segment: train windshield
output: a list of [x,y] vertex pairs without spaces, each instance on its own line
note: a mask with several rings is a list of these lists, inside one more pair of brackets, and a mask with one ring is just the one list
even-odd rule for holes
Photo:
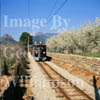
[[42,50],[46,49],[46,45],[35,45],[32,47],[36,50],[38,50],[40,48]]

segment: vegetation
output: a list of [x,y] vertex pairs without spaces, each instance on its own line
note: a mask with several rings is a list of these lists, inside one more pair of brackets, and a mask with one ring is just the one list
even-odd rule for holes
[[30,44],[34,43],[32,41],[32,36],[27,32],[23,32],[20,38],[20,42],[24,44],[24,48],[27,50],[28,39],[29,37],[29,44]]
[[99,50],[98,51],[99,53],[100,49],[100,18],[96,18],[96,21],[94,23],[90,23],[90,22],[86,24],[82,25],[81,25],[79,29],[74,29],[63,31],[65,32],[60,31],[58,35],[54,36],[47,40],[46,45],[47,43],[48,51],[57,52],[64,53],[66,51],[69,53],[78,53],[76,52],[77,50],[84,54],[89,54],[89,52],[91,53],[93,49]]
[[[15,63],[16,59],[6,59],[7,63],[8,69],[12,67],[11,66]],[[1,64],[2,68],[1,66],[2,72],[0,73],[4,74],[4,61],[5,59],[3,55],[1,58]]]
[[12,66],[16,61],[16,59],[18,59],[24,56],[25,54],[25,50],[23,49],[23,45],[22,45],[18,43],[14,44],[16,43],[13,44],[14,43],[9,44],[0,44],[0,57],[1,63],[2,75],[4,72],[4,59],[6,59],[8,67],[8,71],[11,66],[12,68]]
[[78,55],[91,57],[100,57],[100,52],[95,52],[97,53],[88,53],[82,54],[84,53],[80,54],[76,54]]

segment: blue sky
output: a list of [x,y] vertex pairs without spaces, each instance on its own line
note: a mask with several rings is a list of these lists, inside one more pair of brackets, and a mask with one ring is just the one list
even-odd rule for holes
[[[8,27],[5,27],[4,24],[4,16],[7,16],[9,21],[9,19],[18,19],[20,19],[19,18],[23,20],[27,18],[32,19],[37,19],[42,20],[40,19],[45,18],[47,19],[49,15],[54,15],[52,14],[54,13],[50,14],[52,8],[54,8],[53,12],[54,11],[55,12],[64,1],[64,0],[31,0],[0,0],[1,4],[1,21],[0,19],[1,26],[0,30],[2,35],[6,33],[10,34],[11,35],[17,40],[18,40],[21,34],[26,31],[26,32],[30,32],[31,34],[35,32],[48,32],[48,33],[52,32],[56,33],[58,29],[62,29],[64,27],[67,29],[74,27],[78,27],[82,24],[89,21],[94,22],[96,18],[96,17],[100,17],[100,0],[68,0],[64,6],[62,8],[56,15],[61,17],[63,19],[61,20],[65,19],[69,21],[67,27],[65,27],[63,21],[61,27],[59,27],[55,30],[56,29],[50,30],[51,25],[53,24],[52,19],[53,17],[50,19],[49,24],[47,21],[46,27],[40,27],[39,30],[32,30],[32,28],[30,27],[9,27],[9,24]],[[53,7],[56,1],[57,1],[55,7]]]

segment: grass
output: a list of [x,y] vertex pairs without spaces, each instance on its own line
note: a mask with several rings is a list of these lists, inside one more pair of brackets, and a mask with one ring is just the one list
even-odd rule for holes
[[76,54],[82,56],[95,57],[100,57],[100,52],[96,52],[98,53],[90,53],[80,54]]
[[[15,59],[7,59],[8,66],[8,70],[15,62]],[[2,56],[1,59],[1,63],[2,75],[4,72],[4,56]]]
[[8,66],[9,68],[15,63],[15,59],[10,59],[6,60],[8,61]]

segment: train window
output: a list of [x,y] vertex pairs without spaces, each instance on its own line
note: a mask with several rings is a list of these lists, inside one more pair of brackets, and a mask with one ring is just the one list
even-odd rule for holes
[[42,47],[39,49],[43,50],[45,48]]
[[38,47],[33,47],[34,50],[38,50]]

